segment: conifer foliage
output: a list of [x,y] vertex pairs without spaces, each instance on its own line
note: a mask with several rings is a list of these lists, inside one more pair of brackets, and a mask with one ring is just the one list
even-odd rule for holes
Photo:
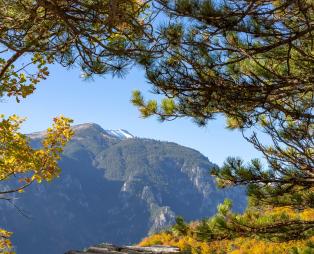
[[226,116],[228,128],[241,131],[244,138],[260,151],[266,163],[256,160],[246,163],[238,158],[228,158],[221,169],[216,169],[211,173],[218,177],[218,184],[222,187],[233,185],[247,185],[250,205],[246,214],[242,216],[233,214],[230,209],[230,204],[222,204],[215,220],[220,233],[212,229],[211,234],[205,234],[204,223],[201,232],[210,240],[216,238],[215,233],[228,237],[254,235],[275,240],[285,240],[308,237],[314,234],[314,218],[305,221],[300,217],[283,213],[265,217],[264,209],[283,208],[289,207],[297,211],[303,211],[314,207],[314,57],[314,6],[311,0],[277,0],[271,1],[247,0],[203,1],[189,0],[159,0],[154,7],[168,16],[169,22],[154,33],[163,53],[157,57],[145,57],[146,61],[142,61],[148,79],[156,93],[165,97],[159,104],[157,100],[145,100],[139,91],[134,92],[132,100],[145,118],[155,114],[162,120],[171,120],[181,117],[190,117],[202,126],[218,114]]
[[[136,62],[144,68],[148,79],[156,93],[164,96],[160,103],[156,100],[145,100],[139,91],[135,91],[132,100],[145,118],[157,114],[161,120],[172,120],[179,117],[190,117],[202,126],[218,114],[226,116],[228,127],[242,132],[245,139],[261,152],[266,163],[254,160],[247,164],[236,158],[228,158],[223,167],[211,172],[219,178],[218,183],[221,187],[233,185],[247,185],[250,205],[246,214],[236,215],[231,212],[231,204],[227,202],[220,207],[217,216],[211,221],[203,221],[199,234],[209,240],[253,235],[279,241],[300,238],[308,238],[313,235],[314,218],[306,219],[299,213],[314,208],[314,83],[314,5],[312,0],[153,0],[149,1],[125,0],[0,0],[0,97],[15,97],[17,102],[33,93],[38,83],[49,76],[49,64],[58,63],[64,66],[80,65],[84,79],[96,74],[110,73],[122,76],[124,68]],[[1,154],[0,177],[4,180],[16,173],[24,173],[30,168],[31,178],[21,179],[21,183],[43,179],[49,180],[56,176],[58,171],[55,162],[71,134],[69,127],[70,120],[62,117],[56,119],[55,126],[50,130],[41,150],[35,151],[30,148],[26,137],[18,132],[20,119],[15,116],[7,117],[1,116],[0,123]],[[7,241],[8,233],[0,230],[0,249]],[[158,15],[167,21],[158,27]],[[279,213],[267,214],[268,209],[279,209]],[[286,213],[285,208],[293,209],[296,213]],[[45,167],[45,161],[50,163],[52,168]],[[185,225],[181,220],[180,227]]]

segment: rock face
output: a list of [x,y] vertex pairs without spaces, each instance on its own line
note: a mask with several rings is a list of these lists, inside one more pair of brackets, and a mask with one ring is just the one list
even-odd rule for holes
[[84,251],[71,251],[64,253],[67,254],[90,254],[94,253],[105,254],[179,254],[181,253],[179,249],[175,247],[167,246],[161,246],[159,245],[147,247],[129,246],[123,246],[121,247],[109,244],[99,244],[101,245],[93,246],[88,248]]
[[[22,216],[18,210],[5,202],[0,202],[0,226],[14,232],[13,241],[16,247],[17,254],[58,254],[70,249],[79,249],[104,241],[116,244],[132,244],[137,242],[148,234],[173,224],[176,216],[180,215],[189,220],[195,220],[215,213],[217,205],[227,197],[233,199],[236,211],[244,208],[246,204],[246,197],[243,189],[237,188],[226,190],[217,189],[214,180],[209,174],[210,168],[214,166],[206,157],[194,150],[174,143],[138,138],[124,130],[114,131],[107,131],[95,124],[85,124],[74,127],[76,133],[72,141],[67,145],[60,163],[62,171],[61,177],[49,183],[31,186],[25,193],[16,196],[15,203],[28,217]],[[35,133],[30,136],[35,147],[39,145],[44,133]]]

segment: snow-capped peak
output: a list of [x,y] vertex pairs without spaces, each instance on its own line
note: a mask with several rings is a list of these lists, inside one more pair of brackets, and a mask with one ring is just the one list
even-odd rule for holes
[[[100,125],[93,123],[85,123],[83,124],[76,125],[71,127],[77,135],[72,138],[76,138],[81,135],[82,131],[84,132],[85,131],[92,130],[102,134],[104,137],[109,138],[127,139],[130,139],[136,137],[127,131],[123,129],[109,130],[104,130]],[[37,132],[29,134],[27,135],[32,139],[40,139],[44,138],[47,133],[46,134],[46,130],[41,132]]]
[[134,138],[134,136],[127,131],[122,129],[118,129],[116,130],[106,130],[107,134],[123,139],[127,139]]
[[123,129],[109,130],[104,130],[100,125],[93,123],[84,123],[86,124],[82,124],[74,126],[73,127],[74,131],[82,130],[92,128],[97,130],[103,133],[103,135],[116,138],[123,139],[127,139],[134,138],[134,136],[127,131]]
[[45,137],[47,133],[47,131],[39,131],[41,132],[36,132],[28,134],[27,135],[29,138],[34,139],[41,139]]

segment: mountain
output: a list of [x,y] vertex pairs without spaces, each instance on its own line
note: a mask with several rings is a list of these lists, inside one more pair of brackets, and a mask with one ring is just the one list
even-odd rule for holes
[[[116,244],[131,244],[137,242],[148,234],[159,230],[172,224],[178,214],[190,221],[214,214],[217,205],[227,197],[233,199],[236,210],[242,210],[246,205],[245,191],[240,188],[218,190],[208,171],[214,166],[207,158],[197,151],[174,143],[138,138],[124,130],[105,130],[95,124],[83,124],[72,127],[76,134],[65,149],[60,164],[62,171],[61,176],[50,183],[45,183],[31,186],[25,193],[17,195],[18,199],[14,200],[15,204],[22,212],[3,201],[0,205],[0,225],[4,228],[14,232],[13,241],[16,246],[17,254],[60,254],[70,249],[78,249],[102,242],[108,242]],[[29,134],[34,147],[39,146],[45,132]]]

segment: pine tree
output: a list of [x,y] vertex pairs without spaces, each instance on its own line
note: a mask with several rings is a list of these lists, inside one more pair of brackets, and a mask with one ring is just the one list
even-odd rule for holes
[[314,218],[306,220],[283,212],[279,214],[266,216],[268,210],[290,208],[297,212],[314,208],[314,55],[314,5],[312,0],[275,0],[271,1],[235,0],[216,1],[206,0],[158,0],[155,7],[166,15],[169,22],[154,33],[155,37],[154,44],[159,46],[160,55],[143,55],[138,61],[144,66],[148,80],[156,93],[165,97],[159,105],[156,100],[146,101],[138,90],[134,92],[132,102],[137,106],[144,117],[156,115],[162,120],[171,120],[182,117],[189,117],[195,120],[198,124],[203,125],[220,114],[226,116],[228,128],[242,131],[244,138],[260,151],[267,165],[256,159],[247,164],[238,158],[228,158],[221,169],[216,169],[211,173],[218,177],[218,184],[222,187],[233,185],[248,185],[249,206],[248,211],[242,216],[233,214],[229,208],[215,217],[215,223],[225,237],[256,235],[274,240],[284,240],[306,238],[314,234]]
[[[0,97],[12,96],[19,100],[34,92],[37,84],[49,75],[49,64],[58,63],[64,66],[80,65],[85,78],[98,74],[122,75],[125,68],[136,61],[145,69],[147,78],[157,93],[166,96],[159,105],[155,100],[145,101],[140,92],[135,92],[132,100],[139,108],[144,117],[156,114],[163,120],[170,120],[180,117],[190,117],[202,126],[218,114],[226,115],[228,128],[242,131],[245,139],[261,152],[267,163],[267,169],[257,159],[246,165],[239,158],[229,158],[223,167],[212,172],[219,178],[219,186],[248,185],[250,208],[243,216],[234,215],[229,208],[229,204],[224,204],[213,223],[228,237],[239,235],[257,235],[274,239],[305,238],[313,234],[314,221],[286,213],[265,216],[265,209],[293,209],[298,212],[314,207],[313,185],[314,181],[314,148],[313,132],[314,122],[313,107],[314,87],[313,0],[225,0],[221,1],[205,0],[157,0],[150,3],[133,0],[90,0],[68,1],[60,0],[16,1],[2,0],[0,4]],[[155,17],[159,13],[168,18],[166,23],[160,27],[156,26]],[[2,124],[9,120],[11,126],[16,126],[15,119],[3,118]],[[269,142],[263,144],[260,132],[269,137]],[[14,127],[13,132],[24,142]]]

